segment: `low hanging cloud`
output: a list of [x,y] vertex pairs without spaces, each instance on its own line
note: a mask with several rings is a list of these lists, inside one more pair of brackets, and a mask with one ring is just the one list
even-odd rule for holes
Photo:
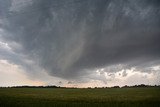
[[[116,72],[119,70],[126,69],[134,67],[144,72],[148,72],[146,68],[160,64],[160,2],[157,0],[117,0],[46,0],[29,0],[25,1],[13,0],[0,0],[0,28],[3,33],[1,33],[0,40],[8,44],[14,54],[10,55],[12,53],[4,51],[7,54],[0,55],[1,58],[5,58],[11,62],[20,65],[26,69],[29,68],[28,72],[32,74],[35,72],[34,65],[38,66],[40,69],[44,69],[49,75],[51,75],[67,79],[72,78],[76,79],[77,78],[86,75],[96,69],[105,68],[105,72]],[[124,66],[121,68],[116,66],[120,64]],[[123,76],[127,75],[125,71]],[[7,57],[12,55],[14,57]]]

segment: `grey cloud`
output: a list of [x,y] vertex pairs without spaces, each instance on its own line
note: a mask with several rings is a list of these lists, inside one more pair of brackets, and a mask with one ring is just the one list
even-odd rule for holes
[[126,71],[123,71],[122,75],[123,77],[127,76],[128,72],[127,74]]
[[0,18],[3,18],[7,16],[8,14],[8,10],[11,5],[11,0],[0,0]]
[[[5,11],[9,16],[2,19],[7,20],[7,23],[0,26],[12,35],[2,36],[8,43],[15,42],[22,45],[22,51],[15,49],[13,51],[26,55],[30,59],[34,61],[39,67],[44,69],[51,75],[52,75],[64,78],[76,78],[87,74],[86,70],[90,70],[98,68],[107,67],[116,65],[121,64],[127,67],[136,67],[142,68],[141,64],[145,66],[151,62],[159,62],[160,58],[160,29],[160,4],[158,0],[148,1],[150,0],[111,0],[66,0],[39,0],[35,1],[31,1],[32,3],[31,5],[22,7],[21,11],[12,11],[9,6],[4,8],[0,5]],[[1,2],[4,0],[0,0]]]

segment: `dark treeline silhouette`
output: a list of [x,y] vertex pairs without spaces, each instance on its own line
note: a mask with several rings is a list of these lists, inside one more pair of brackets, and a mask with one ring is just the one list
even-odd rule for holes
[[12,86],[4,87],[0,87],[1,88],[64,88],[66,87],[54,86],[56,85],[44,86],[30,86],[26,85],[24,86]]
[[[134,88],[147,87],[156,87],[160,88],[160,85],[149,85],[142,84],[138,85],[128,86],[126,85],[121,87],[119,86],[105,87],[94,87],[97,88]],[[91,87],[88,87],[88,89],[91,89]]]
[[[23,86],[12,86],[4,87],[0,87],[1,88],[75,88],[75,89],[78,87],[62,87],[54,85],[44,86],[30,86],[27,85]],[[121,87],[119,86],[105,87],[93,87],[96,88],[133,88],[146,87],[159,87],[160,89],[160,85],[149,85],[142,84],[138,85],[128,86],[126,85]],[[93,89],[90,87],[88,87],[88,89]]]
[[138,87],[136,88],[141,87],[160,87],[160,85],[151,85],[139,84],[141,85],[128,86],[126,85],[120,88],[131,88]]
[[107,87],[105,88],[134,88],[147,87],[159,87],[160,89],[160,85],[149,85],[141,84],[139,85],[128,86],[126,85],[121,87],[119,86]]

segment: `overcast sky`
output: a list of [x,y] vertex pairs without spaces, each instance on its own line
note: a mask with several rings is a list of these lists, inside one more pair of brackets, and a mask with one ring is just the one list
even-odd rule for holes
[[156,85],[154,84],[160,85],[160,5],[160,0],[0,0],[0,86],[27,85],[55,85],[75,87],[93,87],[98,86],[98,87],[118,85],[134,85],[139,84]]

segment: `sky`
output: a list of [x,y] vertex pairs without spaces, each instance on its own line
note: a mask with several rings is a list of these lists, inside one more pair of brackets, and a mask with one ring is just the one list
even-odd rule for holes
[[69,87],[108,87],[117,85],[121,86],[126,85],[135,85],[139,84],[154,85],[160,85],[160,5],[160,0],[0,0],[0,86],[34,85],[36,86],[43,85],[53,85]]

